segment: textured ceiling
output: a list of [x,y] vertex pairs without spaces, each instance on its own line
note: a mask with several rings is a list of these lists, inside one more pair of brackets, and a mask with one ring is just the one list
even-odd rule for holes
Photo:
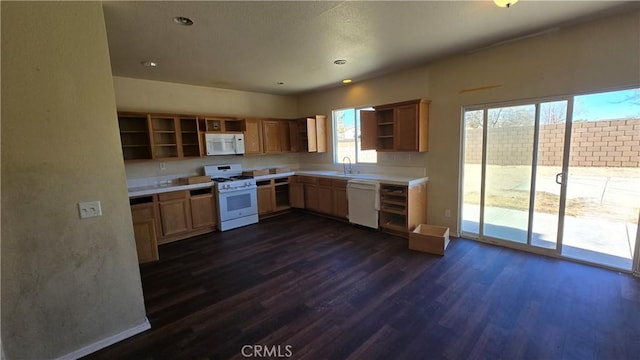
[[[317,1],[202,1],[198,2],[182,1],[143,2],[139,1],[103,1],[113,74],[119,76],[277,94],[293,94],[337,86],[343,78],[351,78],[355,82],[453,54],[472,50],[586,19],[635,8],[639,3],[631,1],[546,1],[522,0],[510,8],[497,8],[491,1],[357,1],[339,2]],[[195,23],[191,26],[180,26],[172,20],[177,16],[190,17]],[[157,61],[158,67],[148,69],[139,63],[145,60]],[[332,64],[335,59],[347,59],[347,65],[339,66]]]

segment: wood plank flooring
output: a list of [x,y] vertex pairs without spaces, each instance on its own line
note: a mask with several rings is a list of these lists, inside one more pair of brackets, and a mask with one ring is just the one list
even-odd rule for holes
[[[141,267],[146,308],[152,329],[86,357],[93,359],[243,359],[243,345],[267,345],[271,355],[298,359],[638,359],[640,355],[640,280],[629,275],[461,239],[453,239],[444,257],[407,251],[407,240],[333,220],[301,213],[291,213],[239,229],[207,235],[160,246],[160,262]],[[250,351],[255,348],[245,348],[245,355],[266,355]]]

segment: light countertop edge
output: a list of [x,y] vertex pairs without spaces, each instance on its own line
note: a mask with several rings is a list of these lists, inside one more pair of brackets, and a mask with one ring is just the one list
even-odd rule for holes
[[169,192],[176,191],[187,190],[191,190],[205,188],[214,186],[214,182],[205,182],[207,183],[187,184],[183,184],[179,185],[175,184],[159,185],[149,186],[133,188],[129,188],[128,193],[130,198],[134,197],[145,196]]

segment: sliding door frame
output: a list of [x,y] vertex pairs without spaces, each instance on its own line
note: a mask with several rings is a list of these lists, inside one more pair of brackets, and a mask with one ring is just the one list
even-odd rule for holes
[[[558,210],[558,229],[555,250],[532,245],[532,234],[535,192],[540,119],[540,104],[548,102],[567,101],[567,108],[565,130],[565,146],[563,150],[562,172],[566,174],[569,164],[568,156],[570,147],[568,143],[570,139],[570,125],[572,117],[570,111],[573,107],[572,97],[568,96],[551,97],[483,104],[463,107],[461,113],[461,138],[460,167],[459,194],[463,200],[464,178],[465,124],[465,113],[469,111],[483,111],[483,126],[480,201],[479,228],[478,234],[467,233],[462,230],[462,209],[464,200],[459,202],[458,212],[459,216],[458,221],[461,236],[474,239],[483,242],[555,257],[561,257],[562,240],[562,218],[564,214],[564,203],[563,198],[566,193],[566,175],[564,176],[561,186],[560,208]],[[531,165],[531,177],[529,191],[529,203],[526,244],[492,237],[484,235],[484,214],[485,210],[487,151],[488,113],[490,109],[505,107],[525,106],[532,104],[535,108],[534,134]]]
[[[631,273],[635,276],[640,277],[640,215],[638,221],[638,230],[636,234],[635,250],[631,270],[626,270],[573,258],[561,256],[565,213],[566,207],[567,184],[570,158],[574,100],[575,96],[635,88],[639,86],[631,86],[622,88],[606,89],[569,95],[546,97],[509,101],[487,103],[465,106],[461,110],[461,120],[459,170],[458,192],[459,196],[458,211],[458,227],[460,236],[487,243],[576,262],[627,273]],[[530,190],[530,201],[528,225],[527,243],[525,244],[484,236],[484,212],[485,204],[487,129],[488,113],[489,108],[496,108],[523,105],[535,105],[536,109],[534,136],[534,152],[532,162],[532,176]],[[562,170],[563,175],[560,193],[560,201],[558,215],[558,224],[556,244],[556,249],[550,249],[531,245],[532,222],[534,209],[531,205],[535,199],[535,178],[537,165],[535,161],[537,157],[540,114],[539,107],[544,102],[566,101],[567,105]],[[464,185],[464,176],[465,134],[465,114],[469,111],[483,111],[483,127],[481,177],[479,227],[478,234],[464,232],[462,228],[463,217]]]

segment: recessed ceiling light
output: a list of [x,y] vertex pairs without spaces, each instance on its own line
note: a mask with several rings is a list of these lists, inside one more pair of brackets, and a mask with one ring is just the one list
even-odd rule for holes
[[347,84],[352,82],[352,80],[350,79],[345,79],[341,81],[343,82],[341,83]]
[[339,65],[343,65],[347,63],[347,61],[342,59],[337,59],[339,60],[335,60],[334,63],[334,64]]
[[157,65],[157,63],[152,61],[142,61],[140,62],[143,66],[148,67],[156,67]]
[[191,19],[186,17],[179,16],[173,18],[174,22],[178,23],[178,24],[186,26],[190,26],[194,24],[194,23]]

